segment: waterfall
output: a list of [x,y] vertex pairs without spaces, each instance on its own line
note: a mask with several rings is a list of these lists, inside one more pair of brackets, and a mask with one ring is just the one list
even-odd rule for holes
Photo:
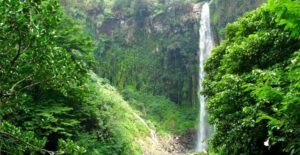
[[199,45],[199,80],[198,95],[200,107],[200,112],[199,125],[197,139],[197,143],[196,150],[200,152],[202,151],[206,152],[207,150],[207,141],[210,133],[211,127],[208,123],[208,114],[205,108],[205,97],[202,95],[200,95],[200,91],[203,91],[202,82],[204,78],[204,62],[207,57],[210,53],[213,45],[212,38],[212,36],[210,24],[210,12],[209,3],[207,2],[203,4],[201,11],[201,16],[199,34],[200,34]]

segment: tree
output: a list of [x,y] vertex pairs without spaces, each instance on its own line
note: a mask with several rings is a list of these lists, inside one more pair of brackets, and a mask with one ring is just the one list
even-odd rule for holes
[[[0,35],[0,111],[0,148],[5,151],[16,154],[27,152],[36,152],[45,153],[49,150],[42,149],[54,140],[56,144],[61,143],[61,149],[65,151],[85,151],[80,147],[78,147],[70,141],[66,141],[55,139],[51,139],[51,134],[59,134],[58,138],[70,138],[74,131],[71,127],[75,127],[79,123],[71,113],[74,111],[71,102],[79,104],[80,99],[72,100],[74,96],[82,91],[79,87],[87,77],[87,73],[93,62],[92,54],[93,48],[93,42],[90,38],[85,36],[79,28],[74,26],[71,20],[62,18],[62,11],[57,0],[37,1],[12,1],[0,0]],[[17,149],[12,149],[15,144],[18,144]],[[44,139],[48,139],[46,143]]]
[[[274,20],[273,16],[277,16],[281,13],[273,10],[273,0],[268,5],[245,15],[236,22],[228,25],[226,29],[227,39],[214,49],[210,57],[205,64],[205,68],[207,75],[204,82],[205,89],[203,94],[207,96],[207,105],[210,115],[210,120],[216,126],[216,130],[211,142],[214,148],[221,154],[298,154],[299,152],[299,125],[295,122],[299,122],[299,106],[295,103],[299,103],[299,88],[296,86],[299,82],[299,57],[300,41],[295,31],[299,28],[295,22],[293,28],[289,27],[289,23],[284,24],[280,21],[296,21],[299,14],[298,12],[293,12],[294,16],[288,16],[287,20],[283,17],[279,20]],[[293,3],[297,6],[298,2],[294,1],[285,1]],[[285,5],[277,3],[278,7]]]

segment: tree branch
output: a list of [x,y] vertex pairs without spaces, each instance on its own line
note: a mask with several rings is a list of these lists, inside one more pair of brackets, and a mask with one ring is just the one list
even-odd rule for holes
[[10,65],[9,70],[10,71],[13,66],[19,57],[20,57],[21,53],[22,45],[21,32],[19,32],[19,37],[18,46],[18,50],[17,55],[12,59],[14,60],[10,61]]
[[19,93],[21,91],[29,88],[37,85],[42,83],[47,82],[51,80],[55,79],[55,77],[51,77],[51,78],[44,80],[33,83],[24,87],[19,90]]
[[13,85],[3,96],[11,96],[15,90],[15,88],[16,86],[30,78],[32,75],[30,75],[28,76],[23,79],[19,81],[14,84]]
[[32,37],[31,39],[27,47],[26,47],[22,49],[22,43],[23,45],[22,40],[22,36],[20,31],[19,35],[18,48],[18,50],[17,55],[13,58],[14,59],[10,61],[9,71],[12,69],[16,62],[19,58],[27,49],[31,48],[34,41],[34,40]]
[[[36,150],[41,152],[48,153],[50,155],[60,154],[59,153],[59,152],[50,151],[39,147],[29,143],[29,142],[24,141],[18,138],[11,134],[6,132],[0,131],[0,135],[3,135],[3,137],[10,138],[11,138],[28,146]],[[13,143],[17,144],[14,142],[13,142]]]
[[[55,77],[52,77],[48,79],[40,81],[38,81],[29,85],[25,86],[22,88],[18,90],[15,90],[14,87],[16,87],[16,86],[24,81],[26,81],[27,77],[23,79],[14,84],[10,90],[2,96],[7,97],[8,97],[13,95],[24,90],[32,87],[42,83],[47,82],[51,80],[55,79]],[[28,75],[28,78],[32,76],[31,74],[29,77]]]

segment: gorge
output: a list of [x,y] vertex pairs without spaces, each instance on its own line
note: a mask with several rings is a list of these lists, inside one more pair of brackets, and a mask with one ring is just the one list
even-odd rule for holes
[[300,53],[300,5],[299,0],[226,0],[150,0],[7,0],[0,0],[0,154],[33,154],[142,155],[241,155],[270,155],[300,154],[300,105]]

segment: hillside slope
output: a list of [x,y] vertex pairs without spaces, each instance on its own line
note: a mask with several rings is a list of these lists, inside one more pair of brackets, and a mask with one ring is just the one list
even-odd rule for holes
[[[155,129],[149,127],[147,123],[134,111],[117,91],[117,90],[105,81],[105,80],[98,77],[94,74],[91,74],[91,78],[92,80],[89,87],[96,95],[92,97],[94,101],[99,104],[94,107],[100,110],[96,114],[100,117],[108,113],[108,119],[105,125],[110,132],[114,142],[110,145],[107,145],[109,141],[105,142],[98,141],[94,141],[94,143],[85,143],[90,137],[92,141],[94,138],[86,135],[82,135],[82,139],[78,141],[78,144],[87,148],[89,154],[114,154],[113,147],[115,151],[118,151],[118,145],[124,149],[120,149],[121,152],[114,152],[117,154],[129,154],[127,155],[136,154],[147,154],[151,155],[160,154],[167,154],[157,140],[157,137],[154,137]],[[90,87],[93,86],[94,88]]]

